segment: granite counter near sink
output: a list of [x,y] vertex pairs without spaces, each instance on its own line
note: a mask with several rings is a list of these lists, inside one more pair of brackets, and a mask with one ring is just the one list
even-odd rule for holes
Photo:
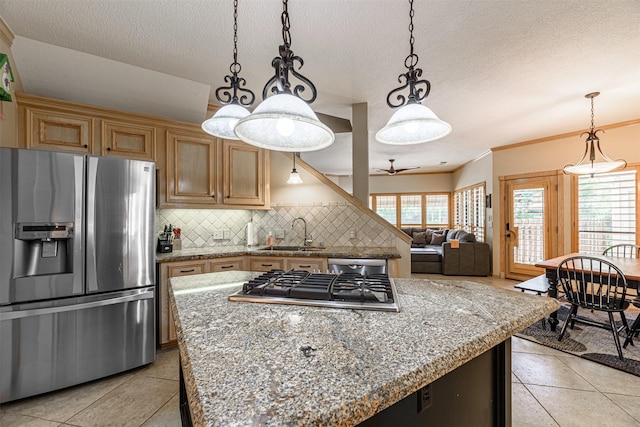
[[453,371],[506,342],[518,331],[558,308],[556,300],[496,288],[467,281],[395,279],[401,309],[400,313],[255,303],[231,302],[227,297],[257,273],[243,272],[226,272],[171,278],[171,307],[175,317],[184,383],[194,425],[356,425]]
[[401,256],[396,247],[327,247],[310,251],[298,251],[264,250],[265,245],[255,247],[239,246],[221,246],[197,248],[191,248],[179,250],[168,253],[156,254],[156,260],[160,263],[164,262],[183,261],[201,259],[207,259],[238,256],[252,256],[297,257],[349,258],[388,259],[400,258]]

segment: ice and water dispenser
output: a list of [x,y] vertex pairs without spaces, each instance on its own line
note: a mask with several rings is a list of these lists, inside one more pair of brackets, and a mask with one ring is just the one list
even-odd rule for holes
[[74,223],[16,223],[14,241],[14,278],[21,277],[73,273],[73,247]]

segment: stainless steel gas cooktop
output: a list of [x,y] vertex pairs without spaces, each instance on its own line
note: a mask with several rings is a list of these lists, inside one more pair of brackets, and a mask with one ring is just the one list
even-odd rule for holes
[[261,302],[265,303],[290,304],[339,308],[391,311],[400,312],[395,285],[387,274],[329,273],[319,273],[296,270],[285,271],[281,270],[273,270],[257,277],[244,284],[242,290],[229,296],[229,301]]

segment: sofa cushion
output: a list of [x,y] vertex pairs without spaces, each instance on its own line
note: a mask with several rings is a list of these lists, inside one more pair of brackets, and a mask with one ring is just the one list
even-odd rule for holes
[[424,246],[427,244],[426,239],[426,232],[414,232],[412,236],[414,245],[420,245]]
[[456,238],[461,242],[467,242],[471,243],[476,242],[476,239],[474,234],[466,232],[467,231],[462,230],[461,229]]
[[432,245],[442,245],[443,241],[444,242],[446,238],[445,234],[435,233],[436,232],[432,233],[432,237],[430,243]]

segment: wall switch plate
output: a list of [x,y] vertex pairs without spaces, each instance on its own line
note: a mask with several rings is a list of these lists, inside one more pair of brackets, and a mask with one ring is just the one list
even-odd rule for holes
[[222,240],[224,239],[224,235],[223,230],[214,230],[213,233],[213,239],[216,240]]
[[223,231],[223,237],[226,241],[227,240],[231,238],[231,235],[230,230],[226,229],[224,230]]
[[279,239],[283,239],[285,238],[285,234],[284,229],[276,229],[275,232],[275,238]]
[[356,229],[350,229],[349,232],[349,238],[352,239],[356,238]]

